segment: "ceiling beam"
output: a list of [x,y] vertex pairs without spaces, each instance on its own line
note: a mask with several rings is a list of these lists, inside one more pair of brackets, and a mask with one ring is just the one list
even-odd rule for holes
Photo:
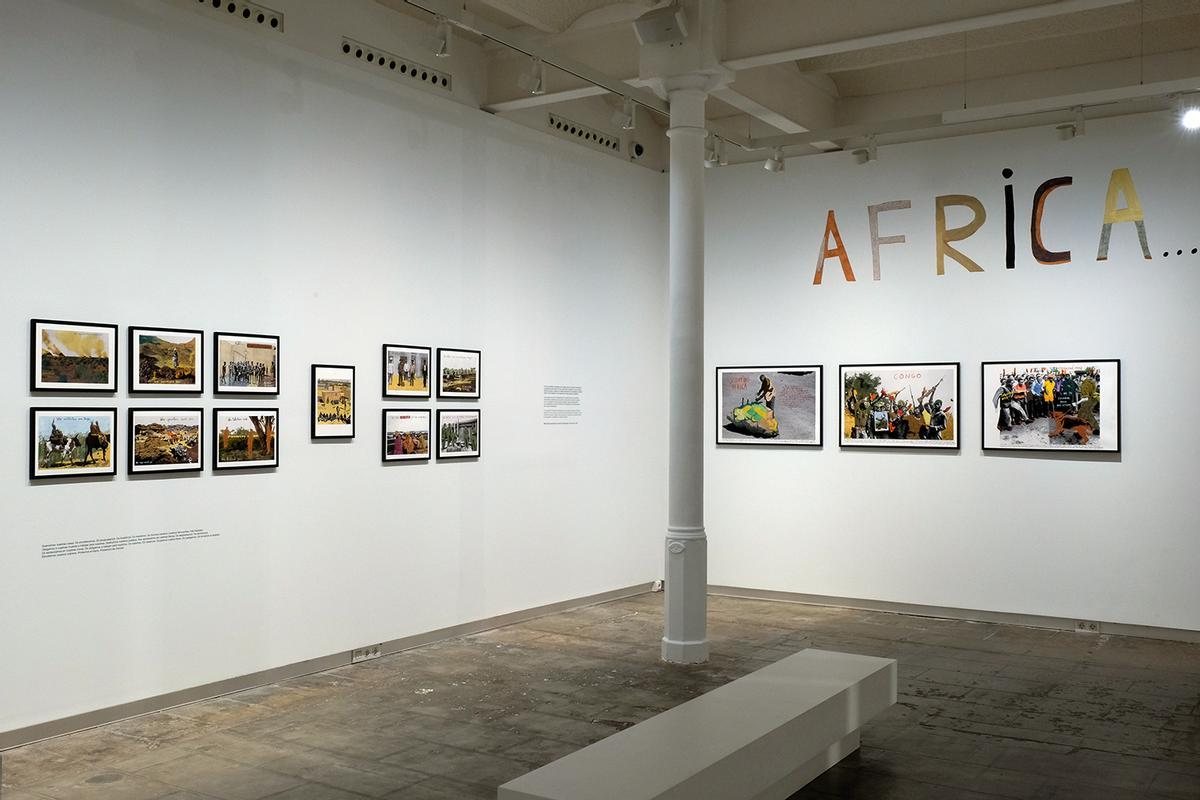
[[734,82],[714,91],[713,96],[785,133],[801,133],[815,127],[827,127],[834,124],[836,97],[821,88],[791,65],[773,65],[768,67],[737,72]]
[[442,17],[452,24],[533,58],[539,58],[545,63],[608,92],[628,97],[645,107],[663,114],[669,114],[669,104],[648,90],[634,87],[623,81],[591,67],[546,46],[528,34],[503,28],[463,9],[460,3],[453,0],[405,0],[408,4],[434,15]]
[[793,26],[780,21],[803,11],[793,0],[741,0],[745,7],[740,14],[759,22],[759,26],[731,24],[736,17],[734,8],[730,7],[725,65],[736,71],[775,64],[967,32],[1126,4],[1132,0],[1060,0],[1018,9],[935,23],[916,27],[833,41],[807,44],[762,52],[760,48],[765,30],[762,26],[769,25],[776,30],[792,31],[806,29],[802,24]]

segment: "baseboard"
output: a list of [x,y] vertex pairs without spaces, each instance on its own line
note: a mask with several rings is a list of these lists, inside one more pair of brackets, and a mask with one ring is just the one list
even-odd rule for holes
[[[1006,624],[1076,632],[1077,619],[1040,615],[966,609],[894,602],[716,585],[709,585],[709,593],[715,595],[885,612],[923,617]],[[1130,636],[1194,643],[1200,643],[1200,631],[1099,621],[1099,630],[1080,635],[1095,635],[1100,634]]]
[[[351,664],[351,651],[345,651],[134,701],[0,733],[0,751],[130,718],[164,710]],[[388,641],[383,644],[383,653],[390,654],[459,636],[482,632],[552,614],[642,594],[650,590],[651,583],[640,584],[500,615]]]

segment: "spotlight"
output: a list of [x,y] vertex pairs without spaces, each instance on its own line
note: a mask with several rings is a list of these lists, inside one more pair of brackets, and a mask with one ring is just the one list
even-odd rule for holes
[[443,58],[450,56],[452,30],[448,20],[444,17],[438,17],[434,43],[433,52],[436,57]]
[[536,96],[545,94],[545,71],[544,64],[540,58],[533,58],[530,69],[518,78],[518,85],[523,89]]
[[866,149],[857,149],[851,152],[856,164],[861,165],[866,164],[870,160],[869,153]]
[[1200,107],[1193,106],[1184,110],[1180,117],[1180,122],[1183,127],[1190,131],[1194,131],[1200,129]]
[[621,110],[614,112],[612,119],[613,124],[618,125],[624,130],[634,130],[636,126],[635,121],[635,105],[631,98],[626,97]]
[[712,168],[718,166],[724,166],[728,164],[726,152],[725,140],[721,137],[714,134],[709,136],[706,141],[705,158],[705,168]]
[[1073,109],[1075,117],[1074,122],[1057,126],[1055,130],[1060,141],[1068,141],[1079,136],[1083,136],[1086,132],[1086,124],[1082,106],[1078,106]]
[[782,148],[777,147],[773,151],[772,155],[765,160],[763,168],[772,173],[779,173],[784,171],[785,167],[783,152]]
[[858,149],[851,152],[856,164],[862,165],[878,159],[878,154],[876,142],[874,134],[867,137],[867,147]]

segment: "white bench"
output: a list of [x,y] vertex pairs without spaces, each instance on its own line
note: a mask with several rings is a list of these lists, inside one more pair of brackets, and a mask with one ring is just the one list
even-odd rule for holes
[[640,723],[499,787],[498,800],[784,800],[859,747],[859,727],[896,702],[897,673],[895,660],[809,649],[798,653]]

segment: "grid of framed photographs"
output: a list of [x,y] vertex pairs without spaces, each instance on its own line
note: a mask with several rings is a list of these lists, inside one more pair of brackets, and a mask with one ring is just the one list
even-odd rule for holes
[[[1120,453],[1120,362],[1117,358],[982,362],[979,416],[982,450],[1070,453]],[[956,362],[842,364],[838,369],[839,445],[845,448],[960,449],[960,364]],[[717,445],[822,447],[824,368],[818,364],[716,368]],[[33,318],[30,322],[30,393],[116,393],[119,326],[110,324]],[[117,475],[117,407],[31,407],[28,458],[30,480]],[[439,408],[430,408],[384,408],[381,415],[380,444],[382,462],[431,461],[435,447],[438,460],[478,459],[481,454],[481,408]],[[479,350],[437,347],[435,370],[431,346],[383,344],[380,383],[384,399],[431,400],[435,381],[438,401],[480,399],[482,356]],[[137,475],[204,471],[205,424],[203,408],[132,407],[127,410],[127,473]],[[197,395],[204,391],[205,334],[199,329],[129,326],[128,387],[130,394]],[[216,395],[278,395],[280,390],[280,336],[216,332],[212,335],[213,391]],[[279,466],[279,408],[213,408],[212,447],[214,471]],[[356,369],[354,365],[311,364],[311,438],[354,439],[356,432]]]

